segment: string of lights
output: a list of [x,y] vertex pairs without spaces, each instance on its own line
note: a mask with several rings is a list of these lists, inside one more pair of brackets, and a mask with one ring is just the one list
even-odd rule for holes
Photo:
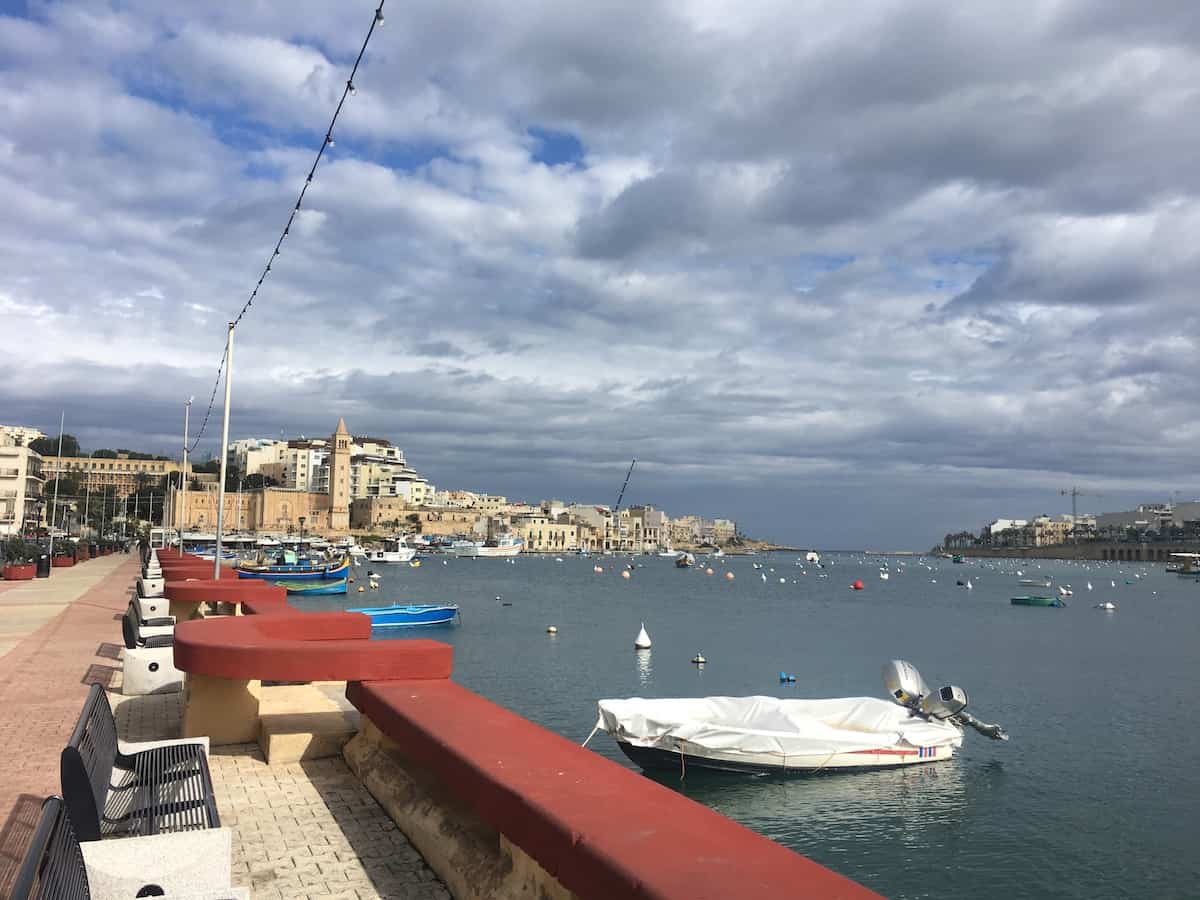
[[[375,29],[384,24],[383,6],[386,0],[380,0],[326,131],[311,167],[301,187],[299,194],[275,245],[252,291],[231,323],[234,328],[243,320],[271,272],[273,263],[280,256],[282,245],[289,235],[296,217],[301,210],[305,195],[312,183],[319,164],[326,150],[334,146],[334,129],[347,98],[356,93],[354,80]],[[219,363],[212,392],[201,425],[188,452],[193,452],[203,436],[213,411],[222,374],[228,358],[228,344]]]

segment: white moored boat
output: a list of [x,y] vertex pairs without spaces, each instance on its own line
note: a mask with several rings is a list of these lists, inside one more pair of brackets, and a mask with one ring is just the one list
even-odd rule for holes
[[383,548],[374,548],[366,551],[365,561],[372,563],[406,563],[411,561],[416,554],[416,549],[409,546],[403,536],[384,540]]
[[822,771],[884,768],[947,760],[962,743],[964,727],[969,726],[996,740],[1008,740],[1002,728],[977,721],[965,709],[967,697],[960,687],[948,686],[931,692],[913,665],[898,659],[884,667],[884,681],[892,700],[861,697],[815,700],[781,699],[769,697],[719,697],[680,699],[630,699],[600,700],[596,730],[606,730],[633,762],[645,769],[668,768],[676,772],[690,768],[749,774],[809,774]]
[[461,557],[478,557],[482,558],[505,557],[512,557],[517,555],[523,550],[523,541],[510,535],[505,535],[493,541],[476,542],[470,541],[455,541],[449,548],[452,553]]

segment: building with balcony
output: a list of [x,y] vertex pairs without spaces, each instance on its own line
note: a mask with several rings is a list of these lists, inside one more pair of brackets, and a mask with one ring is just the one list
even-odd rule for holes
[[[127,495],[149,486],[156,485],[166,476],[178,476],[183,467],[173,460],[155,459],[131,459],[128,454],[118,453],[115,459],[89,456],[75,457],[44,457],[43,462],[43,474],[48,481],[60,477],[76,481],[83,490],[115,492],[120,495]],[[191,469],[190,463],[187,472],[190,477]]]
[[44,517],[44,488],[43,459],[40,454],[24,445],[23,438],[18,444],[18,439],[7,433],[0,433],[0,535],[11,536],[35,530],[41,525]]

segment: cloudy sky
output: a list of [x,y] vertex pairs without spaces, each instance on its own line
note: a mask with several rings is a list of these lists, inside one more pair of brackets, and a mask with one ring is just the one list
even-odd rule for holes
[[[1085,509],[1195,494],[1200,178],[1192,132],[1200,120],[1200,7],[1186,0],[997,2],[766,0],[602,3],[409,0],[387,4],[326,158],[270,278],[237,334],[231,437],[327,434],[342,414],[353,432],[391,436],[437,485],[612,503],[631,457],[640,460],[626,500],[738,519],[748,533],[803,544],[926,548],[947,531],[979,526],[990,516],[1070,511],[1059,490],[1076,483],[1099,495]],[[5,358],[0,419],[56,431],[60,409],[86,447],[129,446],[178,453],[184,399],[196,394],[194,429],[208,402],[228,320],[246,299],[294,202],[372,16],[372,0],[216,0],[187,4],[145,0],[0,0],[0,313]],[[217,452],[219,408],[197,451]]]

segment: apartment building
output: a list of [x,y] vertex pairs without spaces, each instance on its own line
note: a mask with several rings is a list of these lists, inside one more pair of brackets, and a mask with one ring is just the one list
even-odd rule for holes
[[8,433],[4,432],[0,434],[0,535],[13,536],[36,528],[41,524],[44,513],[43,487],[45,482],[42,456]]

